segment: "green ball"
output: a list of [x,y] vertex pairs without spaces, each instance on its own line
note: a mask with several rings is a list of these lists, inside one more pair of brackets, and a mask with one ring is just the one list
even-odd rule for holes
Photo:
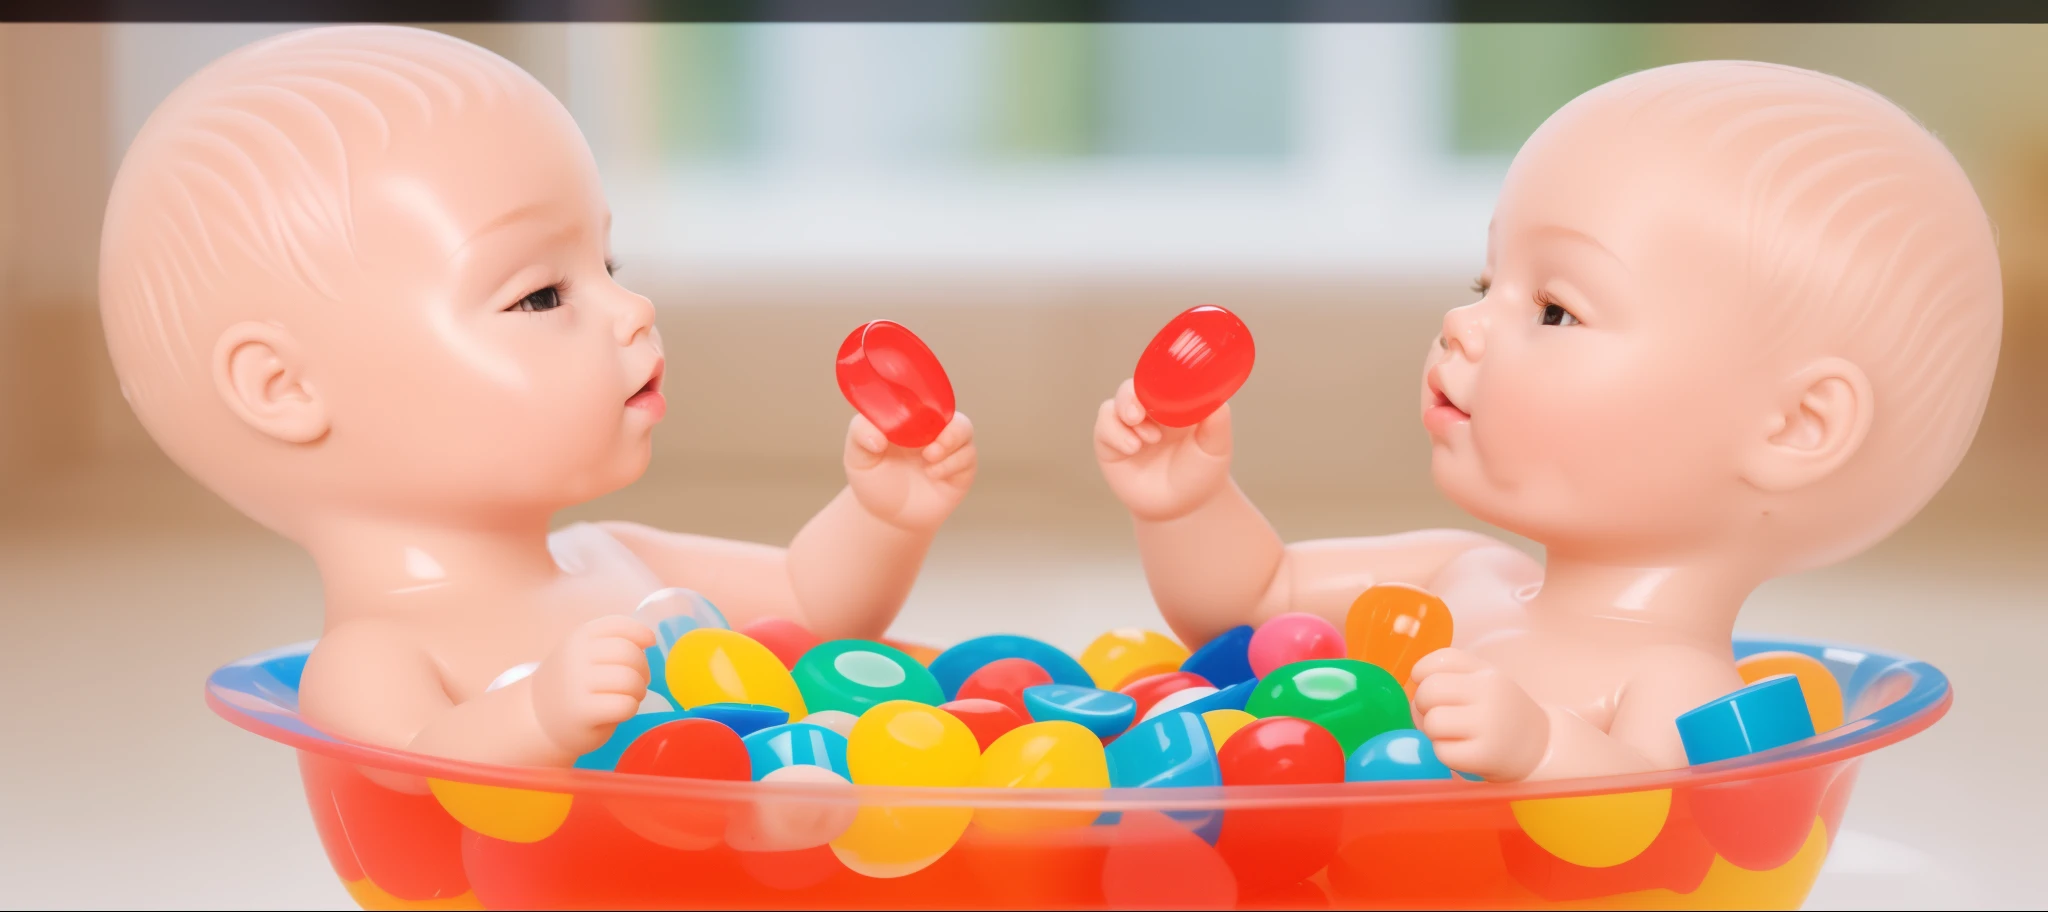
[[836,710],[858,716],[874,705],[897,699],[935,706],[945,701],[937,679],[922,665],[904,652],[880,642],[847,639],[825,642],[807,651],[791,671],[809,712]]
[[1283,716],[1303,719],[1318,724],[1336,737],[1347,756],[1365,742],[1383,733],[1414,728],[1409,702],[1401,685],[1386,671],[1371,663],[1350,659],[1323,659],[1295,662],[1274,670],[1258,682],[1246,705],[1246,712],[1260,718]]

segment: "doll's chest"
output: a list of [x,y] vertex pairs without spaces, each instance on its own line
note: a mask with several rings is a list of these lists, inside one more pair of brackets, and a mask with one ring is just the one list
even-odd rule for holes
[[1610,729],[1622,696],[1637,664],[1637,657],[1624,650],[1536,632],[1524,632],[1514,635],[1495,636],[1475,645],[1471,651],[1511,678],[1539,704],[1567,709],[1603,731]]

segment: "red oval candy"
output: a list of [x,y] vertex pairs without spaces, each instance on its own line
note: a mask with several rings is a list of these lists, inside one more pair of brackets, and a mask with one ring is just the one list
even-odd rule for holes
[[1028,687],[1054,683],[1050,674],[1034,662],[1019,657],[1007,657],[989,663],[971,674],[963,683],[955,695],[956,699],[985,699],[1000,703],[1012,709],[1023,719],[1031,718],[1021,694]]
[[1209,416],[1240,389],[1253,369],[1255,353],[1251,332],[1237,316],[1220,307],[1204,304],[1182,313],[1165,326],[1141,355],[1133,376],[1135,393],[1151,420],[1168,427],[1190,427]]
[[1194,687],[1209,687],[1213,686],[1206,678],[1192,672],[1175,671],[1134,679],[1120,688],[1120,692],[1137,700],[1136,717],[1142,719],[1149,710],[1162,699],[1174,693]]
[[835,368],[841,391],[851,405],[877,427],[892,444],[918,449],[931,443],[952,420],[955,410],[955,396],[948,377],[936,356],[916,335],[894,321],[876,320],[857,328],[842,343]]
[[801,625],[784,618],[764,618],[745,625],[738,632],[764,645],[789,669],[793,670],[798,660],[810,649],[820,644],[821,640]]
[[965,698],[945,703],[938,707],[953,715],[965,724],[974,736],[981,750],[985,750],[996,740],[1008,732],[1023,725],[1025,718],[1005,704],[993,700],[978,698]]

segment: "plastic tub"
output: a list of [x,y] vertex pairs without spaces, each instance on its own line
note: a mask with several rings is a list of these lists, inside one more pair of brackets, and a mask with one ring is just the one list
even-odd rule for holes
[[1768,650],[1794,650],[1823,660],[1842,684],[1848,722],[1812,741],[1719,764],[1626,777],[1509,785],[1447,782],[1138,790],[984,790],[704,781],[587,771],[496,767],[443,760],[336,740],[298,718],[296,688],[310,642],[223,666],[208,679],[207,702],[218,714],[244,728],[297,749],[309,804],[333,869],[363,908],[1274,908],[1441,907],[1794,908],[1804,901],[1834,840],[1862,755],[1928,728],[1952,702],[1947,678],[1928,664],[1884,653],[1811,643],[1744,638],[1735,643],[1737,658]]

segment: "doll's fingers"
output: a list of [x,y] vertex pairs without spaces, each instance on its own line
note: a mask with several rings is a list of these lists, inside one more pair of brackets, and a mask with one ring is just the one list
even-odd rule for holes
[[934,480],[945,480],[963,471],[970,470],[976,465],[977,453],[971,444],[953,453],[943,460],[926,468],[926,476]]
[[611,638],[621,639],[633,644],[643,650],[655,642],[654,633],[647,625],[627,615],[606,615],[588,622],[584,627],[584,632],[594,639]]
[[1164,435],[1162,427],[1155,422],[1146,420],[1132,427],[1132,431],[1146,444],[1157,444],[1162,440]]
[[924,459],[931,463],[939,462],[970,442],[973,436],[973,425],[965,414],[956,412],[953,418],[933,442],[925,446],[921,452]]
[[1423,679],[1417,686],[1414,702],[1416,711],[1425,715],[1435,709],[1468,704],[1472,699],[1473,683],[1467,675],[1455,673],[1442,673]]
[[589,706],[594,716],[612,723],[625,720],[637,714],[644,695],[605,692],[591,695]]
[[1229,406],[1226,402],[1198,424],[1194,433],[1196,445],[1204,452],[1214,456],[1224,456],[1230,453],[1232,440],[1231,431],[1231,419]]
[[637,667],[644,671],[647,663],[646,646],[625,637],[608,637],[589,643],[588,659],[594,664],[604,664],[630,668]]
[[1455,744],[1472,738],[1479,733],[1478,715],[1472,708],[1463,706],[1440,706],[1425,713],[1417,725],[1434,743],[1441,759],[1448,764],[1453,761],[1444,758],[1444,751],[1452,749]]
[[648,674],[643,670],[621,665],[600,665],[589,669],[588,685],[591,692],[597,694],[614,694],[632,696],[643,696],[648,684]]
[[1120,384],[1115,399],[1117,416],[1127,425],[1134,427],[1146,421],[1147,411],[1136,395],[1134,381],[1127,379]]
[[886,454],[887,440],[865,417],[856,415],[849,428],[843,460],[849,469],[868,469],[880,464]]
[[1143,447],[1143,442],[1133,430],[1123,422],[1117,411],[1117,403],[1112,399],[1103,403],[1099,410],[1096,434],[1098,456],[1106,461],[1121,459],[1136,455]]
[[1485,667],[1484,663],[1471,654],[1459,649],[1446,647],[1432,652],[1416,662],[1411,674],[1411,680],[1426,681],[1430,676],[1445,673],[1465,673],[1478,671]]

